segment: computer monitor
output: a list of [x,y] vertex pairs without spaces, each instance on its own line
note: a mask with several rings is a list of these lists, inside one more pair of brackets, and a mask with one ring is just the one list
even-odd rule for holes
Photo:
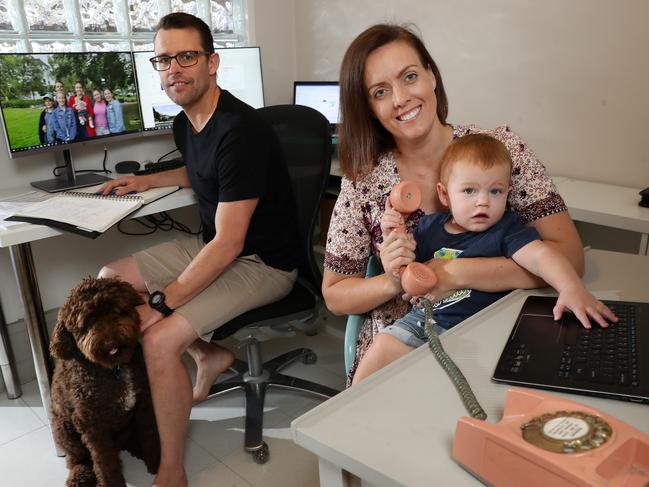
[[[216,48],[220,58],[220,63],[217,72],[217,81],[218,85],[254,108],[264,107],[264,99],[260,47],[237,47],[235,48]],[[167,131],[171,128],[175,117],[182,110],[166,94],[160,80],[159,73],[153,69],[149,59],[155,55],[153,51],[133,52],[136,71],[136,76],[144,130],[146,132],[154,132]]]
[[[32,182],[35,187],[52,192],[96,184],[107,178],[96,174],[75,175],[70,150],[76,145],[138,135],[141,130],[141,122],[133,69],[131,52],[96,52],[92,53],[61,53],[39,54],[32,53],[0,54],[0,105],[2,124],[9,154],[13,158],[48,151],[63,151],[65,163],[63,174],[55,179]],[[93,96],[93,89],[110,90],[116,103],[112,104],[111,112],[123,115],[104,119],[93,118],[95,102]],[[81,82],[83,91],[81,103],[77,103],[80,97],[75,93],[75,85]],[[108,124],[101,130],[98,123],[111,120],[112,126]]]
[[310,107],[315,109],[324,115],[332,126],[332,131],[335,132],[335,129],[340,120],[339,105],[339,84],[335,81],[294,81],[294,90],[293,103]]

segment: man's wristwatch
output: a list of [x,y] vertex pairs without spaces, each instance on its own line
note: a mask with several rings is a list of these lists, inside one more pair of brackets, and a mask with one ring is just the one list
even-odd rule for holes
[[170,315],[175,311],[171,308],[165,303],[165,294],[161,291],[155,291],[150,295],[148,303],[150,307],[160,312],[166,317]]

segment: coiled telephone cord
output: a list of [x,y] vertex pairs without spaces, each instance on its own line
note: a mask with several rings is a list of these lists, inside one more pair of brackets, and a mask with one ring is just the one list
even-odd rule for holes
[[423,298],[419,300],[419,305],[423,307],[426,319],[425,322],[425,332],[428,338],[428,344],[430,349],[457,389],[464,404],[466,409],[472,417],[483,420],[487,419],[487,415],[477,400],[466,379],[462,372],[448,355],[441,344],[438,334],[434,331],[433,324],[435,323],[432,303],[427,299]]

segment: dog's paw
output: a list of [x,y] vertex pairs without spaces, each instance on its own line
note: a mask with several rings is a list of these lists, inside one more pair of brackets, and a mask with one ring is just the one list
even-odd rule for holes
[[95,475],[91,466],[85,465],[75,465],[70,471],[66,484],[67,487],[97,487],[97,480]]

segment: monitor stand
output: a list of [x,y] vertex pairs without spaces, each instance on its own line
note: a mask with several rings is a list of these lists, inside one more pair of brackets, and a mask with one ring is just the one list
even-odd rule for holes
[[65,170],[62,175],[52,179],[30,182],[33,187],[52,193],[100,184],[112,178],[98,174],[90,173],[75,175],[70,152],[67,148],[63,152],[65,164]]

